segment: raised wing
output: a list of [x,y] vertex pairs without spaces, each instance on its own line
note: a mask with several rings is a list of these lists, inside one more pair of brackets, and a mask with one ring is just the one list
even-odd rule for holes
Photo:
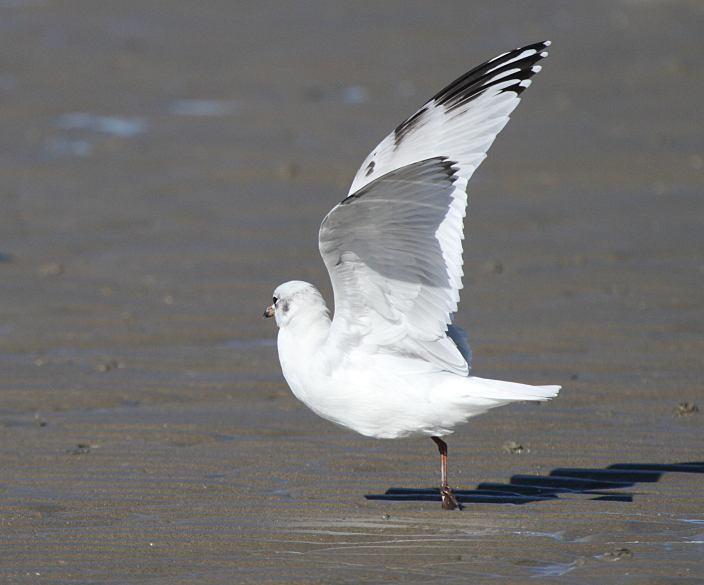
[[335,297],[335,314],[331,330],[331,342],[347,348],[357,347],[365,351],[381,351],[416,356],[454,373],[466,375],[470,367],[452,338],[459,336],[453,329],[448,335],[452,314],[457,308],[462,275],[462,244],[467,182],[519,101],[519,95],[530,83],[530,77],[541,69],[535,64],[548,54],[543,50],[550,43],[540,43],[504,54],[468,72],[436,95],[417,112],[396,128],[367,158],[354,179],[349,196],[333,209],[322,223],[319,238],[320,250],[331,278]]
[[353,181],[349,193],[351,195],[367,184],[389,172],[409,164],[437,156],[445,156],[460,167],[462,179],[467,180],[485,157],[486,153],[496,136],[508,121],[508,117],[519,102],[519,96],[531,83],[530,78],[542,68],[536,63],[547,56],[546,48],[551,44],[547,41],[517,49],[499,56],[473,69],[453,82],[437,94],[415,113],[403,122],[372,151],[362,164]]

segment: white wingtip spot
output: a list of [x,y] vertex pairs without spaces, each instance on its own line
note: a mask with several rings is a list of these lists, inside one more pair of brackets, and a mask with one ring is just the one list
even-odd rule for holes
[[[501,63],[495,67],[486,71],[489,73],[500,67],[503,67],[515,62],[520,61],[536,54],[538,52],[534,49],[527,49],[517,56],[513,58]],[[495,59],[489,62],[495,61]]]
[[537,73],[541,71],[542,67],[538,65],[534,66],[531,69],[533,73]]
[[552,42],[548,40],[543,43],[545,47],[551,46]]
[[520,82],[518,85],[525,88],[529,87],[532,82],[532,81],[527,79]]
[[540,56],[543,58],[547,57],[549,52],[545,51],[541,53],[540,52]]

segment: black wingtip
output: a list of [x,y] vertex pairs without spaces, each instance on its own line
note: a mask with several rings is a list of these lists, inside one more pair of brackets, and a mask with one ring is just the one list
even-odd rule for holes
[[[429,109],[428,104],[433,101],[435,105],[444,105],[450,110],[462,105],[479,95],[493,85],[508,79],[499,75],[517,67],[520,71],[511,77],[515,83],[501,91],[512,91],[519,95],[530,85],[529,79],[541,69],[535,64],[549,54],[544,49],[552,45],[551,41],[548,40],[524,46],[500,55],[474,68],[454,81],[438,93],[418,111],[399,125],[394,132],[395,144],[397,148],[407,135],[413,131],[415,127],[422,124],[423,120]],[[531,53],[520,59],[517,58],[525,52]]]
[[[481,94],[492,86],[511,80],[516,82],[500,91],[512,91],[519,95],[529,84],[528,79],[541,70],[535,64],[547,55],[546,47],[550,45],[550,41],[544,41],[515,49],[489,60],[468,72],[449,85],[433,97],[434,103],[444,105],[451,110],[464,104]],[[518,70],[507,77],[504,75],[518,68]]]

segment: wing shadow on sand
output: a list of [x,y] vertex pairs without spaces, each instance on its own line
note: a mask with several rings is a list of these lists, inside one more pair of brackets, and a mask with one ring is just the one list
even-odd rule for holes
[[[594,496],[586,499],[609,501],[632,502],[634,493],[617,491],[632,487],[639,483],[656,483],[664,473],[695,473],[704,474],[704,462],[686,462],[669,464],[629,463],[618,463],[603,469],[591,468],[560,468],[552,470],[549,475],[513,475],[508,484],[498,483],[480,483],[475,490],[452,490],[460,504],[481,503],[519,505],[537,501],[557,499],[561,496],[578,495]],[[364,497],[369,500],[410,501],[441,501],[439,489],[390,488],[383,494],[369,494]]]

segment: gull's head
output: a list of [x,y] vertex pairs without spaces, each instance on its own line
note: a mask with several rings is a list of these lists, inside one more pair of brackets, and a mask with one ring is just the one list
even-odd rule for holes
[[264,317],[275,317],[277,325],[281,328],[286,326],[298,316],[306,314],[322,314],[327,316],[328,312],[324,299],[317,289],[312,284],[302,281],[290,281],[278,286],[273,295],[273,304],[264,311]]

